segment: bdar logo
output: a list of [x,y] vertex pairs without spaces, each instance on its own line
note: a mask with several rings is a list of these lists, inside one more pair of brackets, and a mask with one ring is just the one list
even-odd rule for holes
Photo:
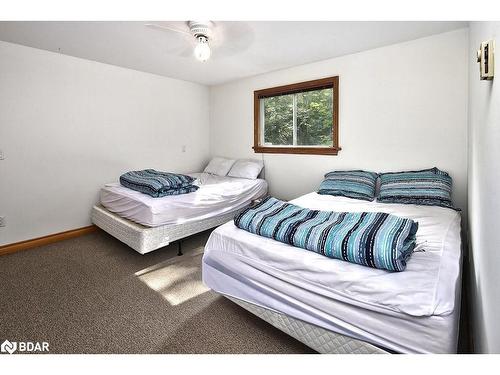
[[17,349],[17,342],[11,342],[7,340],[6,340],[1,344],[0,348],[1,352],[5,353],[6,352],[13,354]]

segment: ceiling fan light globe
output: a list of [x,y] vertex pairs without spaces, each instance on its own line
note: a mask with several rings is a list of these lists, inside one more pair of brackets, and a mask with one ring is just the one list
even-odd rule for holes
[[196,59],[202,62],[206,61],[210,58],[211,54],[210,46],[209,46],[208,42],[204,42],[200,41],[196,46],[194,50],[194,55]]

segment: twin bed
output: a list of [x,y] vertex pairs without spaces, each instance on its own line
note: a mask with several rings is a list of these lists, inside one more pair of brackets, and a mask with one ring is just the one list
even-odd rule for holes
[[116,184],[108,184],[101,190],[101,204],[93,208],[92,218],[95,224],[143,254],[195,233],[218,226],[212,233],[206,245],[203,260],[203,282],[210,288],[321,353],[455,353],[457,348],[461,284],[461,259],[460,214],[451,208],[410,204],[383,203],[315,193],[307,194],[292,201],[295,205],[316,210],[343,212],[383,212],[418,221],[416,246],[404,272],[393,272],[361,266],[295,247],[239,229],[232,220],[236,214],[267,193],[267,183],[261,179],[247,179],[200,173],[193,175],[199,188],[195,193],[161,198],[152,198]]
[[147,195],[122,186],[118,183],[110,183],[101,188],[100,203],[92,208],[92,222],[143,255],[186,237],[215,227],[231,220],[236,213],[267,193],[267,182],[262,179],[251,179],[221,176],[205,173],[192,173],[191,176],[196,178],[195,184],[200,187],[196,192],[159,198],[154,198]]

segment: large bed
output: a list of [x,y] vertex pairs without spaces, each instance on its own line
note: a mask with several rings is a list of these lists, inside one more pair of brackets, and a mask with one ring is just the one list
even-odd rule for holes
[[417,246],[404,272],[391,272],[362,266],[330,258],[247,232],[237,228],[232,221],[221,226],[212,233],[206,246],[203,261],[203,281],[209,287],[320,352],[333,353],[378,353],[388,352],[411,353],[455,353],[457,348],[461,284],[461,257],[460,214],[452,209],[440,207],[379,203],[311,193],[290,202],[297,205],[313,209],[350,212],[386,212],[418,221]]
[[236,213],[267,193],[267,182],[262,179],[250,179],[218,176],[206,173],[193,173],[189,174],[196,179],[194,183],[200,188],[193,193],[154,198],[140,192],[129,189],[117,183],[106,184],[100,191],[100,203],[92,208],[92,219],[93,223],[142,254],[155,250],[188,236],[220,225],[232,219]]

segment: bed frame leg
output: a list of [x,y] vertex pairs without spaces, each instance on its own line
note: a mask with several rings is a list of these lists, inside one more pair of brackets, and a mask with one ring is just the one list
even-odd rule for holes
[[177,256],[181,256],[183,255],[181,241],[180,239],[178,242],[177,240],[178,250]]

